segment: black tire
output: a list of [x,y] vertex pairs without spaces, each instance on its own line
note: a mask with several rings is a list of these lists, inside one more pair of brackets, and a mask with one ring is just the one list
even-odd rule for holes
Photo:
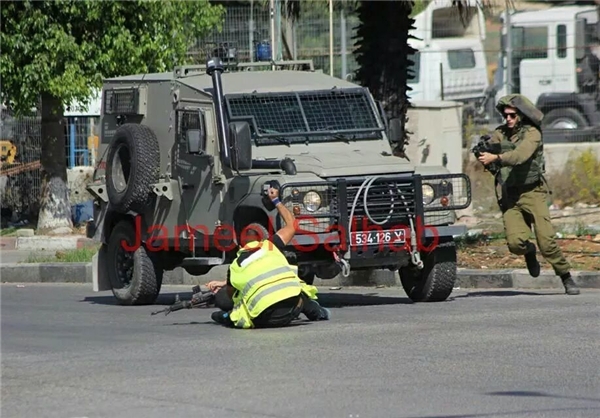
[[298,272],[298,277],[307,284],[309,285],[313,285],[315,277],[315,272],[309,267],[299,267]]
[[421,253],[421,255],[424,266],[422,270],[418,270],[412,263],[407,266],[403,267],[399,270],[400,279],[405,292],[410,299],[414,302],[435,302],[444,301],[449,297],[453,290],[457,276],[457,259],[455,243],[452,240],[447,242],[440,242],[435,249],[427,253]]
[[[565,108],[563,109],[555,109],[551,111],[546,114],[542,121],[542,127],[545,129],[582,129],[588,127],[589,125],[584,116],[577,110],[573,108]],[[576,125],[576,127],[570,128],[553,127],[554,123],[559,123],[563,122],[569,125]]]
[[107,273],[111,283],[113,294],[120,305],[145,305],[154,303],[160,291],[163,277],[163,269],[152,259],[151,254],[142,244],[135,251],[127,250],[123,244],[123,239],[129,247],[137,246],[134,226],[132,222],[125,220],[119,222],[111,232],[107,247],[107,259],[110,264],[107,267]]
[[122,213],[133,211],[140,213],[148,206],[151,196],[153,184],[159,180],[160,153],[158,139],[152,130],[148,126],[137,124],[124,124],[118,128],[110,144],[108,153],[106,170],[107,192],[112,209]]

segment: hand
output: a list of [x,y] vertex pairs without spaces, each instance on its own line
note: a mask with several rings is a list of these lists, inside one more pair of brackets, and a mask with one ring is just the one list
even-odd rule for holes
[[270,187],[268,191],[268,195],[271,201],[272,200],[279,197],[279,192],[277,189]]
[[485,152],[483,153],[482,153],[478,159],[479,161],[485,165],[487,165],[495,161],[499,158],[498,155]]
[[211,292],[215,293],[219,290],[226,285],[226,281],[212,281],[206,284],[206,285]]

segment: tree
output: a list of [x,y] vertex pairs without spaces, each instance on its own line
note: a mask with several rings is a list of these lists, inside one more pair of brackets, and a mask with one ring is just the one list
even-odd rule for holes
[[38,230],[47,231],[62,227],[72,227],[71,213],[68,195],[65,150],[65,133],[63,118],[65,106],[77,100],[87,105],[94,89],[100,87],[103,78],[132,73],[163,71],[186,61],[186,54],[193,41],[221,24],[224,11],[223,7],[209,4],[209,0],[179,1],[90,1],[64,0],[42,1],[3,1],[1,13],[1,49],[6,52],[1,56],[2,99],[19,117],[41,102],[42,148],[41,154],[42,182]]

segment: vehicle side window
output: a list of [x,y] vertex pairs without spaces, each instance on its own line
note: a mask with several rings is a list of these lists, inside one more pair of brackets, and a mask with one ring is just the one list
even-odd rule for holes
[[472,49],[459,49],[455,50],[451,50],[447,51],[448,61],[450,69],[468,69],[475,68],[476,64],[475,57],[474,53]]
[[567,55],[567,36],[566,25],[557,25],[557,37],[556,41],[557,45],[557,54],[558,58],[565,58]]
[[544,59],[548,58],[548,26],[539,26],[537,27],[515,27],[516,30],[513,33],[513,50],[517,59]]
[[201,136],[202,140],[201,149],[205,151],[206,149],[206,137],[204,113],[200,110],[178,110],[177,115],[178,130],[177,134],[179,143],[185,143],[187,139],[187,131],[196,129],[201,131]]

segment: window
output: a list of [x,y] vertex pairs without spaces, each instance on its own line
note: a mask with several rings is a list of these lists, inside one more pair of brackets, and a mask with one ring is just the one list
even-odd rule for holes
[[475,57],[474,53],[472,49],[460,49],[456,50],[449,50],[447,54],[450,69],[468,69],[475,68],[476,64]]
[[412,62],[412,64],[408,63],[408,76],[407,76],[409,84],[418,84],[420,79],[420,52],[415,50],[414,54],[407,55],[407,59]]
[[566,25],[558,25],[557,28],[557,56],[560,58],[565,58],[567,55],[567,40]]
[[177,112],[178,134],[178,141],[185,144],[187,140],[187,132],[190,130],[200,130],[200,134],[202,142],[201,147],[202,150],[206,150],[206,138],[204,126],[205,126],[204,113],[200,109],[196,110],[180,110]]
[[517,60],[524,59],[543,59],[548,58],[548,30],[547,26],[540,26],[538,27],[514,27],[512,35],[513,47],[514,54]]

